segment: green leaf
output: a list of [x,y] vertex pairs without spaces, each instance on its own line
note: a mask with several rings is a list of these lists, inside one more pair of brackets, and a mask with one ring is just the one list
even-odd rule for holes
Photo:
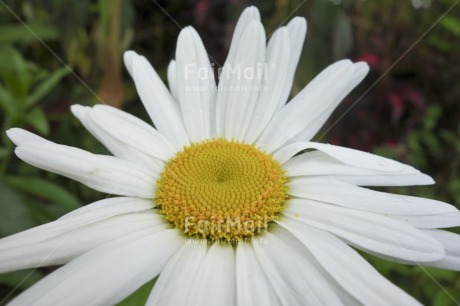
[[5,236],[13,234],[18,232],[38,225],[34,218],[30,208],[25,197],[15,191],[14,189],[0,181],[0,235]]
[[431,131],[434,129],[440,118],[442,114],[442,109],[438,106],[432,106],[430,107],[429,107],[426,113],[423,123],[425,129]]
[[118,304],[116,305],[119,306],[132,306],[145,305],[149,295],[156,281],[156,278],[151,281],[145,284],[137,290],[124,300]]
[[1,159],[5,158],[9,153],[10,155],[10,148],[8,147],[0,147],[0,159]]
[[27,64],[20,53],[14,48],[10,46],[6,46],[1,48],[0,65],[0,77],[4,83],[6,88],[14,98],[17,103],[23,104],[26,98],[28,92],[31,76],[28,70]]
[[33,270],[29,270],[17,271],[4,274],[0,274],[0,284],[7,285],[11,287],[16,287],[23,290],[28,288],[44,277],[41,272],[35,269]]
[[69,212],[76,209],[81,207],[80,203],[76,197],[69,192],[63,188],[59,186],[49,182],[41,178],[35,177],[30,177],[10,176],[4,178],[5,182],[14,187],[22,191],[32,194],[32,195],[41,197],[50,201],[64,209],[64,212]]
[[11,94],[5,87],[0,84],[0,106],[8,115],[12,115],[15,111],[16,107],[15,102]]
[[458,37],[460,37],[460,21],[456,18],[452,16],[448,16],[448,15],[442,18],[439,23],[440,25],[453,34]]
[[0,76],[4,77],[6,73],[11,73],[19,71],[26,71],[27,67],[26,63],[21,54],[18,50],[12,46],[2,46],[1,52],[0,63]]
[[439,139],[437,135],[432,133],[426,132],[427,133],[423,133],[420,135],[422,140],[424,144],[426,144],[431,151],[433,153],[437,153],[437,150],[441,147],[439,143]]
[[440,50],[446,52],[451,52],[454,48],[454,47],[450,42],[450,41],[444,39],[433,34],[434,35],[430,35],[428,39],[428,43]]
[[353,32],[350,19],[346,14],[339,13],[335,21],[335,26],[333,34],[333,54],[335,59],[346,57],[352,47],[353,43]]
[[421,267],[417,267],[417,268],[413,274],[414,275],[419,274],[420,276],[424,276],[429,275],[439,281],[449,281],[454,279],[457,273],[454,271],[446,270],[437,268],[429,267],[425,267],[419,266]]
[[439,290],[432,304],[432,305],[437,306],[458,306],[458,305],[457,301],[460,300],[460,291],[454,289],[448,288],[449,289]]
[[0,27],[0,42],[5,43],[14,43],[18,42],[27,43],[33,42],[39,40],[45,41],[54,40],[59,37],[59,31],[54,27],[49,26],[40,24],[14,24],[12,25],[4,25]]
[[25,120],[26,122],[36,129],[40,133],[45,135],[49,133],[49,125],[46,116],[43,111],[40,107],[35,107],[26,115]]
[[448,184],[448,188],[450,192],[452,197],[454,198],[454,202],[456,203],[460,203],[460,179],[452,179]]
[[446,142],[450,144],[449,145],[453,146],[458,153],[460,153],[460,138],[457,133],[449,130],[441,130],[439,133],[440,137]]
[[51,91],[60,81],[65,76],[70,73],[69,68],[65,67],[56,70],[49,75],[45,80],[40,83],[32,93],[27,100],[26,107],[30,107],[39,101]]

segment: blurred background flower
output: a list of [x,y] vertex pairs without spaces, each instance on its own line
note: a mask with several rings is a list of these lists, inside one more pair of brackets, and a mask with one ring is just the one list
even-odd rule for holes
[[[371,67],[371,74],[339,107],[315,140],[377,153],[412,165],[433,177],[438,182],[435,186],[392,188],[387,191],[433,198],[460,205],[460,56],[460,0],[393,0],[389,1],[343,0],[212,1],[99,0],[62,1],[58,0],[0,0],[0,122],[2,126],[0,145],[0,236],[5,236],[55,219],[81,205],[101,199],[103,195],[69,179],[31,167],[14,157],[12,144],[6,137],[5,130],[11,127],[23,127],[54,141],[101,153],[107,153],[104,148],[83,129],[69,111],[70,104],[79,103],[89,105],[104,103],[122,108],[147,121],[147,115],[138,99],[134,85],[122,65],[122,52],[128,48],[146,56],[165,80],[169,60],[174,56],[176,38],[182,26],[193,25],[200,34],[215,66],[219,67],[225,60],[235,22],[241,11],[249,5],[256,5],[261,12],[268,34],[297,14],[308,19],[307,47],[302,55],[295,80],[293,95],[332,61],[343,58],[367,61]],[[436,305],[456,305],[460,299],[460,274],[450,271],[395,264],[365,255],[385,276],[425,304]],[[47,268],[0,275],[0,301],[23,290],[52,270]],[[138,305],[147,298],[152,281],[124,301],[121,305]]]

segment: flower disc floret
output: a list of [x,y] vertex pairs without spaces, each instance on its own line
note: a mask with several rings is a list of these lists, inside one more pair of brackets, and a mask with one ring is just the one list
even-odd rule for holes
[[168,162],[158,181],[156,200],[167,220],[188,235],[203,237],[213,240],[221,239],[229,241],[233,241],[252,236],[266,229],[269,223],[276,219],[278,213],[283,209],[283,205],[287,198],[286,175],[279,162],[252,145],[221,139],[214,139],[190,145],[179,152]]

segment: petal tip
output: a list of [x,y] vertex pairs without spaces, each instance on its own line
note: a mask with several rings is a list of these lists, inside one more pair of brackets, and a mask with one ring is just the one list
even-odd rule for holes
[[7,129],[6,133],[9,139],[17,146],[23,145],[24,144],[28,142],[42,142],[46,141],[46,140],[26,130],[19,128],[12,128],[8,130]]
[[365,75],[369,72],[370,68],[367,62],[361,61],[354,63],[354,64],[356,71]]
[[296,16],[287,24],[289,25],[296,26],[306,30],[307,26],[307,22],[306,18],[300,16]]
[[134,51],[130,50],[124,52],[123,57],[124,63],[127,69],[130,74],[132,73],[132,68],[134,59],[139,55]]
[[84,106],[77,104],[73,104],[75,105],[71,105],[70,109],[74,116],[77,117],[78,117],[78,114],[82,111],[80,110],[84,109]]
[[422,173],[420,173],[420,180],[418,181],[418,185],[431,185],[435,184],[435,180],[430,176],[426,174]]
[[243,11],[240,18],[244,15],[248,15],[252,20],[260,20],[260,13],[257,7],[253,6],[249,6]]
[[6,133],[8,137],[14,144],[19,145],[17,142],[18,142],[18,139],[23,132],[24,130],[20,128],[11,128],[7,130],[6,129]]

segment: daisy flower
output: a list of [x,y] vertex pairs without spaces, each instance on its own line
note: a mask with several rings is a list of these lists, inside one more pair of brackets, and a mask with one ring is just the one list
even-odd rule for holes
[[132,51],[125,52],[124,60],[154,127],[123,111],[104,105],[89,107],[74,105],[71,110],[89,132],[107,147],[113,156],[96,155],[80,149],[51,142],[24,130],[14,128],[6,132],[16,146],[15,155],[29,164],[73,179],[101,192],[116,196],[87,205],[54,221],[0,240],[0,272],[55,265],[63,265],[14,299],[10,305],[112,305],[122,300],[148,281],[158,278],[146,304],[153,305],[417,305],[417,301],[383,277],[357,253],[356,249],[396,262],[460,270],[460,236],[440,229],[460,225],[460,213],[455,207],[435,200],[377,192],[362,186],[399,186],[432,184],[433,180],[412,167],[389,159],[347,148],[310,141],[337,105],[368,73],[368,65],[342,60],[330,65],[286,104],[306,33],[306,20],[295,18],[272,35],[267,43],[257,8],[251,7],[244,11],[236,26],[230,50],[217,86],[207,53],[197,32],[191,27],[184,28],[178,38],[176,54],[168,69],[169,91],[146,59]]

